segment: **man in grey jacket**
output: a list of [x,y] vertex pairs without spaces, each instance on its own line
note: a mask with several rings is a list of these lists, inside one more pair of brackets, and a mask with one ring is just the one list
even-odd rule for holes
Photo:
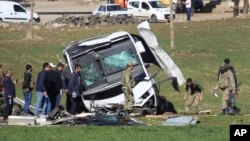
[[71,104],[71,108],[70,113],[73,115],[75,115],[77,111],[77,109],[79,105],[79,100],[81,96],[83,90],[82,89],[82,80],[80,72],[81,72],[81,66],[77,64],[76,63],[73,73],[71,73],[68,86],[68,91],[71,97],[70,98]]

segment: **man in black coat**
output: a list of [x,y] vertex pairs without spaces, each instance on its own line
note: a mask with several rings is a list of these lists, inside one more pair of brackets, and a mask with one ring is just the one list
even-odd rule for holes
[[58,73],[55,69],[56,66],[54,64],[50,63],[50,65],[52,68],[53,69],[49,71],[47,77],[47,84],[48,94],[51,104],[51,110],[53,110],[55,108],[56,104],[56,99],[58,94],[60,94],[60,91],[62,87],[61,77],[60,73]]
[[29,105],[31,104],[32,98],[32,91],[34,87],[33,83],[34,84],[35,83],[30,82],[32,81],[32,66],[29,64],[27,64],[25,68],[23,84],[23,92],[25,101],[24,108],[24,112],[25,114],[29,114]]
[[11,115],[13,106],[13,98],[15,98],[15,85],[11,78],[13,74],[12,70],[10,69],[6,71],[6,76],[5,74],[3,83],[4,91],[4,97],[6,102],[6,106],[4,112],[4,120],[7,120],[9,115]]
[[77,111],[77,109],[80,103],[79,99],[81,98],[81,95],[83,91],[82,88],[82,80],[80,72],[81,72],[81,66],[77,64],[76,63],[73,73],[71,73],[68,86],[68,91],[70,96],[71,104],[71,109],[70,113],[73,115],[75,115]]

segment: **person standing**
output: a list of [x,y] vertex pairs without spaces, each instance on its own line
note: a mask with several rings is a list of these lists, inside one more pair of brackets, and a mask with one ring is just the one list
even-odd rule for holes
[[34,115],[37,116],[39,115],[39,109],[42,107],[43,97],[48,97],[46,85],[47,81],[46,83],[47,72],[48,72],[50,68],[49,67],[49,62],[48,64],[47,62],[43,64],[43,68],[41,72],[38,73],[38,75],[36,83],[36,87],[35,89],[37,97],[37,101],[35,107]]
[[[61,77],[59,73],[57,72],[56,67],[54,64],[50,63],[51,68],[52,68],[48,73],[47,79],[48,79],[47,83],[48,97],[51,104],[51,109],[48,109],[47,112],[48,113],[56,107],[56,105],[57,95],[60,94],[60,90],[62,86],[61,79]],[[48,108],[45,106],[47,105],[46,103],[44,108]]]
[[15,85],[11,78],[13,74],[12,70],[10,69],[9,68],[6,72],[5,76],[4,77],[3,85],[4,89],[4,96],[6,103],[6,108],[5,106],[3,117],[4,115],[4,120],[7,120],[9,115],[11,115],[13,106],[13,98],[15,98]]
[[238,86],[238,81],[235,69],[234,68],[230,63],[230,59],[226,58],[224,61],[224,62],[229,68],[229,69],[232,73],[234,78],[235,86],[235,91],[236,89],[235,93],[233,93],[231,94],[229,99],[230,99],[231,108],[229,112],[229,114],[239,114],[240,110],[235,104],[235,95],[238,94],[238,90],[239,84]]
[[71,97],[70,98],[71,104],[71,108],[70,113],[71,115],[75,115],[77,111],[77,109],[80,103],[79,101],[83,90],[82,87],[82,80],[80,72],[81,74],[81,66],[78,64],[76,64],[74,69],[73,73],[71,73],[68,86],[68,91]]
[[218,81],[214,89],[213,88],[213,92],[217,91],[219,89],[223,92],[222,101],[222,108],[221,115],[230,114],[230,112],[233,108],[231,103],[230,96],[235,94],[236,92],[236,85],[234,76],[230,68],[227,64],[223,63],[224,64],[220,65],[219,72],[220,72]]
[[132,75],[133,67],[133,65],[130,61],[127,65],[127,68],[123,71],[121,83],[122,83],[122,90],[124,94],[125,98],[124,108],[126,113],[130,113],[132,110],[134,103],[134,98],[132,89],[135,85],[135,81]]
[[32,94],[33,86],[34,86],[32,82],[31,83],[32,77],[32,66],[29,64],[27,64],[25,68],[25,70],[23,80],[23,92],[25,101],[24,108],[24,112],[25,114],[29,114],[30,110],[29,112],[29,105],[31,104],[32,98]]
[[187,20],[187,21],[191,21],[192,9],[192,4],[191,0],[186,0],[184,3],[186,8]]
[[4,93],[3,92],[3,83],[4,77],[4,73],[2,69],[2,64],[0,62],[0,94]]
[[56,106],[59,106],[60,104],[61,98],[63,94],[63,91],[66,90],[66,84],[65,79],[63,75],[63,73],[64,65],[62,63],[58,63],[57,68],[56,72],[57,71],[60,75],[61,81],[60,93],[57,94],[56,99]]
[[[194,81],[190,78],[189,77],[186,81],[186,86],[185,91],[186,91],[184,96],[185,104],[185,113],[190,113],[190,107],[192,106],[194,108],[195,112],[195,114],[198,114],[200,109],[199,103],[203,100],[203,96],[204,90],[202,86],[198,83],[192,82]],[[188,97],[188,92],[190,89],[190,94]]]

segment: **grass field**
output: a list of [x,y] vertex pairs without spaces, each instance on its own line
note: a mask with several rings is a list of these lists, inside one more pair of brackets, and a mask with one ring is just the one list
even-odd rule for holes
[[[249,71],[250,65],[249,61],[250,51],[250,19],[229,19],[231,20],[211,21],[201,22],[179,23],[175,23],[175,45],[176,49],[172,51],[169,46],[169,25],[164,23],[152,25],[152,29],[155,33],[161,45],[171,56],[182,71],[186,78],[191,77],[202,84],[205,89],[205,98],[201,105],[202,109],[211,109],[214,114],[220,112],[221,100],[221,94],[218,99],[210,94],[211,90],[216,85],[216,77],[218,66],[226,57],[230,58],[232,63],[236,69],[239,80],[243,82],[240,93],[237,97],[237,104],[241,109],[241,113],[246,115],[237,116],[199,116],[200,123],[196,126],[178,127],[163,127],[157,126],[163,119],[153,119],[141,118],[139,119],[150,126],[139,127],[82,127],[78,126],[74,127],[70,126],[61,127],[37,128],[15,127],[9,126],[0,127],[0,140],[6,141],[11,140],[70,140],[74,141],[77,140],[116,140],[120,141],[127,140],[179,140],[195,140],[193,141],[229,140],[229,125],[234,123],[245,124],[250,124],[250,116],[246,116],[250,113],[250,94],[248,90],[250,89]],[[62,43],[68,44],[72,41],[76,41],[121,30],[137,34],[135,25],[124,26],[116,25],[118,26],[104,27],[74,28],[46,29],[36,30],[35,34],[44,40],[34,41],[25,40],[25,28],[0,29],[0,62],[5,64],[4,68],[13,68],[15,74],[14,79],[18,78],[21,80],[25,64],[29,63],[33,64],[34,68],[33,76],[36,77],[37,73],[41,68],[42,63],[47,61],[55,63],[59,62],[55,55],[61,54],[63,48]],[[177,111],[183,111],[184,106],[183,101],[183,93],[180,94],[174,91],[169,82],[164,82],[161,86],[160,94],[172,101]],[[17,87],[18,91],[18,96],[22,98],[20,83]],[[164,77],[162,72],[157,77],[157,79]],[[153,72],[160,68],[153,67],[151,70]],[[181,87],[182,92],[185,87]],[[33,102],[36,99],[34,95]]]

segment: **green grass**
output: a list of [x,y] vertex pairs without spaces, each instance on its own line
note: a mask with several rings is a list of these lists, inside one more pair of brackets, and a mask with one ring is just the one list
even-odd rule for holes
[[[108,141],[112,140],[117,141],[125,140],[138,141],[136,140],[150,141],[154,140],[159,141],[164,141],[168,140],[173,141],[187,140],[191,135],[196,137],[191,139],[194,141],[200,141],[202,138],[208,141],[215,140],[225,141],[229,140],[229,137],[225,137],[228,133],[228,129],[221,127],[215,128],[212,126],[203,126],[171,127],[146,126],[138,127],[82,127],[78,126],[76,127],[63,127],[65,128],[57,127],[46,127],[36,128],[18,127],[20,128],[7,127],[1,131],[1,138],[5,141],[21,140],[30,141],[50,140],[57,141],[78,141],[76,140],[83,141],[87,141],[91,140],[96,141]],[[8,137],[8,133],[15,132],[11,137]],[[221,134],[218,136],[213,136],[219,132]],[[204,131],[204,134],[200,134],[200,131]],[[20,130],[17,132],[15,131]]]
[[[161,45],[173,59],[182,71],[186,78],[191,77],[196,81],[200,82],[205,88],[205,99],[201,104],[202,110],[211,109],[213,113],[219,112],[221,105],[221,92],[219,98],[214,97],[210,94],[211,90],[216,84],[216,75],[219,64],[227,57],[231,59],[232,64],[236,69],[239,80],[243,82],[240,93],[237,97],[237,105],[240,107],[243,114],[250,114],[250,94],[248,90],[250,89],[249,71],[250,65],[249,61],[250,53],[250,19],[229,19],[231,20],[210,21],[202,22],[180,23],[175,23],[175,50],[171,51],[169,44],[169,25],[164,23],[151,25]],[[193,141],[204,140],[229,140],[229,125],[236,122],[242,124],[250,124],[250,120],[249,116],[199,116],[200,122],[197,126],[177,127],[161,127],[157,126],[163,119],[156,119],[140,118],[145,124],[151,126],[135,127],[82,127],[78,126],[74,127],[71,126],[67,127],[31,128],[6,126],[0,128],[0,140],[42,140],[112,140],[185,140],[189,140],[191,135]],[[25,63],[31,63],[34,67],[34,80],[36,77],[37,73],[41,68],[42,63],[47,61],[55,63],[59,62],[55,55],[61,54],[63,48],[62,43],[69,44],[70,42],[110,33],[117,31],[126,31],[130,33],[138,34],[135,25],[130,25],[124,26],[117,25],[108,27],[71,28],[55,29],[47,29],[43,28],[35,31],[36,35],[41,37],[45,40],[37,41],[33,41],[25,40],[25,27],[19,29],[15,26],[12,30],[0,28],[0,62],[5,64],[4,69],[11,67],[14,71],[14,79],[19,78],[21,81]],[[169,82],[161,83],[161,89],[160,94],[164,96],[173,103],[177,111],[183,111],[184,107],[183,96],[184,87],[181,87],[182,93],[180,94],[174,91]],[[18,91],[18,96],[22,98],[20,83],[17,87]],[[156,79],[162,79],[165,75],[161,72]],[[160,68],[154,67],[150,69],[153,72]],[[10,139],[6,136],[11,133]],[[33,101],[36,99],[34,94]]]

